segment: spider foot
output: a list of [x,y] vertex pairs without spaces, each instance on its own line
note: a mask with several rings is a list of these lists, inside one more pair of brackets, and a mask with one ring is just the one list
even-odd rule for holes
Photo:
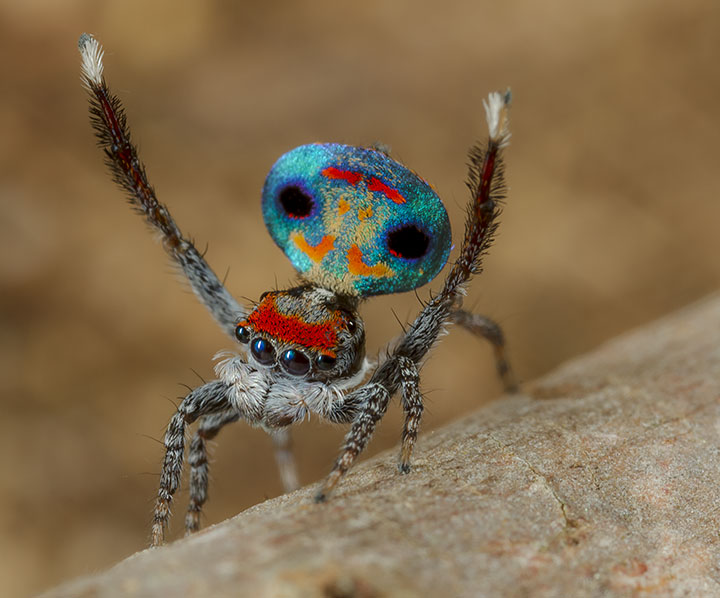
[[160,522],[155,522],[152,527],[151,534],[151,541],[150,548],[157,548],[163,545],[164,541],[164,527]]
[[322,487],[319,492],[315,495],[314,500],[315,504],[326,502],[335,487],[347,469],[347,465],[343,468],[337,468],[333,469],[324,482]]
[[185,526],[185,536],[190,535],[198,531],[200,527],[200,510],[189,510],[186,515]]
[[505,392],[511,394],[517,393],[519,391],[519,387],[517,379],[506,356],[506,353],[504,345],[497,344],[494,348],[496,363],[496,370],[501,381]]

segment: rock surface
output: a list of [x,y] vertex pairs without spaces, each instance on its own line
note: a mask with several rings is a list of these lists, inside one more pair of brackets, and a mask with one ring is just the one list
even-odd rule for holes
[[476,596],[720,596],[720,297],[714,297],[610,343],[526,387],[523,394],[504,398],[437,432],[421,435],[412,474],[397,475],[395,453],[386,453],[354,469],[327,505],[313,505],[311,487],[265,502],[203,532],[163,548],[139,553],[103,573],[77,580],[43,594],[45,598],[67,596],[285,596],[289,597]]

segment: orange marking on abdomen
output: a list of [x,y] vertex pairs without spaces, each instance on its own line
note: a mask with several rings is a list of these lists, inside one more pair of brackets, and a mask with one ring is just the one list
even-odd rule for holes
[[321,174],[327,178],[332,179],[344,180],[352,185],[356,185],[363,177],[363,173],[355,171],[343,170],[333,167],[328,167],[321,171]]
[[356,244],[353,244],[347,252],[348,262],[348,268],[351,274],[356,275],[379,277],[391,276],[395,273],[384,264],[380,263],[373,266],[369,266],[362,261],[363,256],[362,252]]
[[369,218],[373,215],[373,211],[371,205],[366,208],[358,211],[358,216],[359,220],[363,221],[367,218]]
[[350,210],[350,204],[344,199],[340,199],[338,203],[338,211],[339,215],[343,215],[344,214]]
[[368,185],[368,190],[373,191],[378,191],[384,194],[389,199],[398,204],[406,203],[406,200],[400,192],[390,187],[377,178],[372,176]]
[[335,237],[331,235],[325,235],[317,245],[313,246],[309,244],[301,233],[293,233],[293,239],[298,248],[312,260],[319,263],[329,251],[333,250]]

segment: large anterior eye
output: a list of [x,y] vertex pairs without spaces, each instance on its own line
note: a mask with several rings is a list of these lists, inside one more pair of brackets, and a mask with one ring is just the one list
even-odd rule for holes
[[284,188],[279,194],[279,200],[285,212],[290,218],[297,219],[303,219],[311,214],[314,203],[312,197],[299,187],[295,185],[291,185]]
[[391,231],[387,237],[387,245],[389,250],[394,256],[406,259],[416,259],[425,255],[428,249],[430,243],[430,239],[427,234],[414,225],[407,225]]
[[322,354],[317,357],[315,362],[318,369],[323,371],[327,371],[331,369],[335,366],[336,360],[334,356]]
[[280,361],[286,371],[292,375],[301,376],[306,374],[310,368],[310,362],[307,356],[302,353],[302,352],[291,349],[284,352],[281,356]]
[[256,361],[262,365],[270,365],[274,363],[275,359],[275,351],[271,343],[265,339],[259,338],[251,343],[251,352]]

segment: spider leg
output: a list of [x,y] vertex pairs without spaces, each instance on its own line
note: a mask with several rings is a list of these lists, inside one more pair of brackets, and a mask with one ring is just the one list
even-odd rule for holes
[[188,454],[188,463],[190,467],[189,484],[189,502],[185,522],[186,536],[198,530],[202,508],[208,497],[208,463],[206,441],[213,439],[225,425],[236,422],[241,416],[236,410],[229,410],[204,416],[200,420],[197,430],[190,443]]
[[331,472],[327,477],[320,491],[315,497],[315,502],[324,502],[340,480],[352,465],[357,457],[367,444],[373,433],[377,423],[385,414],[391,395],[384,385],[370,382],[352,393],[352,395],[362,395],[363,408],[358,414],[345,438],[343,446]]
[[379,420],[384,416],[391,397],[400,385],[403,392],[403,406],[406,416],[402,437],[402,443],[400,469],[401,473],[408,473],[410,469],[410,460],[416,439],[423,410],[422,396],[419,389],[419,375],[416,362],[406,357],[393,354],[378,371],[389,378],[383,383],[375,383],[371,382],[350,394],[348,403],[358,402],[363,405],[347,434],[339,456],[321,491],[315,497],[316,502],[323,502],[352,465],[369,441]]
[[409,473],[411,468],[410,462],[412,453],[417,437],[421,419],[424,408],[422,397],[419,387],[419,373],[416,364],[408,358],[399,357],[399,365],[402,389],[402,403],[405,414],[405,421],[402,436],[401,457],[399,467],[399,472],[404,474]]
[[457,309],[450,313],[449,319],[472,333],[485,339],[492,344],[495,357],[497,371],[506,392],[511,393],[517,392],[518,388],[517,381],[506,355],[505,340],[501,327],[495,322],[486,316],[469,312],[463,309]]
[[193,390],[186,396],[169,422],[165,436],[164,443],[166,451],[160,476],[160,483],[155,505],[151,537],[151,546],[158,546],[163,543],[165,530],[170,516],[170,505],[173,495],[179,487],[183,466],[185,434],[185,427],[203,416],[227,410],[230,405],[228,401],[228,385],[221,381],[213,381]]
[[80,38],[78,44],[82,59],[82,82],[89,94],[91,122],[100,147],[104,150],[106,161],[116,183],[125,190],[131,204],[161,236],[165,250],[180,268],[189,282],[193,291],[228,335],[234,337],[235,322],[246,312],[230,294],[191,241],[183,236],[166,206],[158,201],[154,189],[148,180],[145,168],[139,158],[137,148],[132,142],[127,120],[121,101],[109,90],[103,75],[103,49],[91,35],[83,34]]
[[291,492],[299,488],[299,484],[297,470],[292,448],[292,440],[289,428],[280,428],[272,431],[271,435],[275,449],[275,457],[285,494]]
[[386,360],[375,371],[366,385],[352,392],[348,397],[348,404],[358,405],[358,411],[334,467],[315,498],[316,502],[324,501],[366,445],[378,421],[385,413],[389,399],[403,386],[403,404],[406,410],[406,417],[401,458],[401,472],[409,459],[420,418],[421,397],[413,376],[408,373],[408,362],[413,364],[415,371],[450,322],[464,293],[464,288],[473,276],[482,272],[482,258],[491,245],[496,228],[504,189],[502,173],[502,149],[509,143],[508,114],[511,96],[507,94],[492,93],[484,104],[490,136],[485,148],[478,146],[470,151],[470,169],[468,185],[472,195],[467,214],[465,234],[457,259],[446,277],[441,291],[426,304],[401,338]]

